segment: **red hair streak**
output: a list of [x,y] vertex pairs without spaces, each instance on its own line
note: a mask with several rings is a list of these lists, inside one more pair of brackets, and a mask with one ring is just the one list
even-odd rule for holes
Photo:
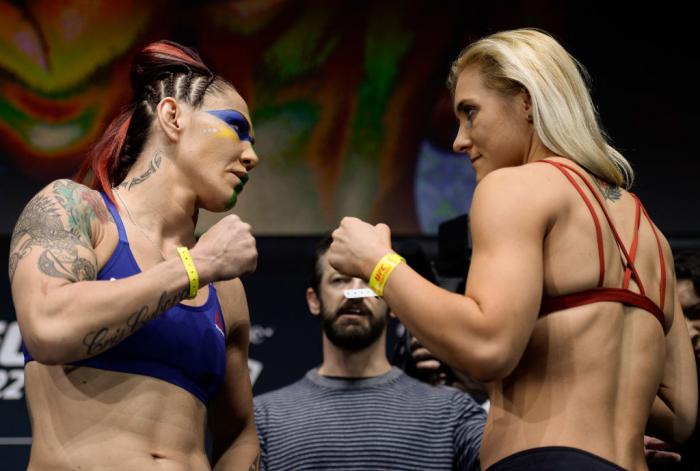
[[[112,121],[96,144],[91,148],[76,176],[76,181],[83,183],[95,190],[104,192],[112,202],[116,204],[112,189],[111,175],[119,166],[119,159],[126,137],[131,118],[131,110],[125,110]],[[85,181],[90,173],[92,174],[89,183]]]

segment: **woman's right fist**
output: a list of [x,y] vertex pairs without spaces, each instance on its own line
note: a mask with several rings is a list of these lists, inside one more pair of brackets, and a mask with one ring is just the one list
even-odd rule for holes
[[232,279],[255,271],[257,264],[257,252],[255,240],[251,232],[251,226],[240,219],[237,215],[231,214],[222,219],[203,234],[191,251],[192,256],[203,283]]

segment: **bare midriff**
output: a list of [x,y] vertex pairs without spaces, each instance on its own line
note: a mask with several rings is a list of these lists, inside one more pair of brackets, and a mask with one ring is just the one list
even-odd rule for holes
[[206,411],[205,405],[189,392],[175,385],[150,377],[95,369],[86,367],[48,366],[32,361],[25,366],[25,381],[27,400],[32,421],[33,439],[29,470],[107,469],[114,470],[211,470],[204,448]]

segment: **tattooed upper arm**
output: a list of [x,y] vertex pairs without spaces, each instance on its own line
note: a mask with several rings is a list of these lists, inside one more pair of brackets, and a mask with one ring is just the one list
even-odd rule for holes
[[93,249],[93,224],[109,222],[109,216],[105,206],[96,192],[70,180],[58,180],[47,186],[29,202],[20,216],[12,235],[9,259],[9,279],[13,283],[18,266],[23,263],[29,263],[29,259],[37,259],[37,268],[40,272],[51,277],[63,279],[71,282],[96,279],[96,260]]

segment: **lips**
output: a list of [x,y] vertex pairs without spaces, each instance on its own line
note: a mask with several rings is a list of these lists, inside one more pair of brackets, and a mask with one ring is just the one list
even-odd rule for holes
[[362,310],[357,309],[359,310],[345,310],[339,313],[338,312],[338,317],[346,315],[357,316],[367,316],[368,314]]
[[245,186],[249,179],[249,175],[246,173],[240,174],[233,172],[234,175],[239,179],[239,183],[234,187],[234,191],[238,194],[240,194],[243,190]]
[[363,323],[370,318],[367,314],[356,313],[342,312],[335,318],[335,322],[340,324],[347,323]]

